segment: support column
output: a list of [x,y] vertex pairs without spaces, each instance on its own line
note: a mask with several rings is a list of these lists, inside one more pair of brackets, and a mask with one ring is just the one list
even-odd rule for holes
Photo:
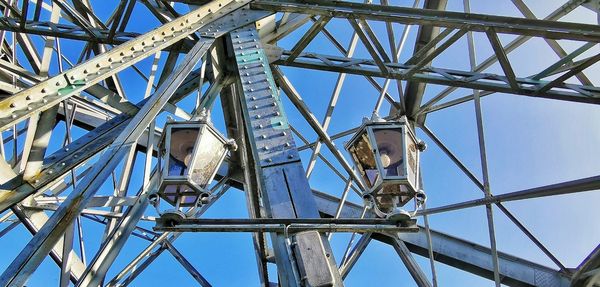
[[[229,55],[236,60],[232,67],[239,75],[237,89],[240,99],[248,144],[251,150],[259,188],[266,215],[273,218],[320,218],[319,212],[311,191],[286,117],[282,108],[278,90],[274,82],[267,57],[262,48],[255,25],[251,24],[230,33]],[[281,286],[343,286],[329,243],[325,236],[315,231],[310,231],[291,236],[279,233],[272,233],[271,237],[277,263]]]

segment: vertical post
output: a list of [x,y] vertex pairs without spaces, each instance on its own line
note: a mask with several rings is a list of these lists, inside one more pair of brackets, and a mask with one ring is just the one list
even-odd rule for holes
[[[254,163],[258,185],[267,216],[274,218],[316,218],[320,216],[296,148],[288,122],[281,105],[279,94],[272,75],[267,57],[263,49],[255,25],[251,24],[230,33],[230,52],[235,60],[234,69],[239,75],[236,89],[239,94],[248,143]],[[329,243],[324,235],[314,231],[300,233],[292,237],[279,233],[272,233],[271,235],[281,286],[343,286]]]
[[[480,153],[480,157],[483,179],[483,190],[486,198],[490,198],[492,195],[490,188],[486,149],[480,95],[480,90],[473,90],[479,149]],[[494,224],[492,204],[486,204],[486,212],[488,228],[494,273],[494,280],[495,286],[500,287],[501,283],[499,267],[499,263]],[[502,46],[497,37],[497,34],[493,34],[488,33],[488,37],[492,43],[492,46],[496,46],[497,54],[501,65],[510,82],[514,82],[514,73],[511,69],[505,54],[500,50],[503,50]],[[475,70],[476,64],[476,57],[474,37],[472,32],[468,32],[468,45],[471,70]],[[465,13],[470,13],[470,4],[469,0],[463,0]],[[515,82],[510,85],[519,89]]]

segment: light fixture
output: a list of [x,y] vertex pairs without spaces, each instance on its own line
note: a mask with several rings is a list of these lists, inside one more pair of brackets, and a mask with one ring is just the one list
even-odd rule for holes
[[177,209],[184,207],[192,207],[206,203],[210,194],[207,187],[212,181],[229,149],[236,149],[233,140],[228,140],[213,127],[207,115],[197,120],[179,122],[168,120],[164,128],[159,151],[160,186],[158,192],[159,196]]
[[370,119],[365,119],[358,131],[346,145],[346,149],[350,154],[357,169],[368,189],[364,193],[364,197],[373,203],[375,213],[380,217],[385,217],[397,220],[402,220],[410,218],[410,214],[400,208],[416,196],[418,201],[424,195],[419,189],[419,153],[425,149],[425,144],[417,140],[409,124],[404,117],[397,121],[386,121],[375,115]]

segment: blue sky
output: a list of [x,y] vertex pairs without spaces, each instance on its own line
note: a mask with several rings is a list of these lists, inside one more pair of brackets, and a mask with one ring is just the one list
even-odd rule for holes
[[[600,120],[600,108],[596,106],[499,94],[482,98],[482,104],[492,193],[498,194],[596,175],[600,169],[600,156],[597,147],[600,142],[600,131],[596,123]],[[600,199],[597,191],[578,194],[507,203],[507,207],[568,267],[575,267],[600,241],[600,225],[590,219],[598,216],[595,206]],[[250,234],[204,233],[189,233],[180,237],[175,245],[214,286],[256,286],[258,281]],[[482,193],[421,131],[417,135],[430,146],[422,155],[422,171],[430,208],[482,197]],[[480,179],[481,175],[473,101],[428,115],[427,125]],[[389,246],[373,241],[346,280],[346,286],[415,286],[394,250]],[[348,75],[329,130],[333,134],[359,125],[363,116],[369,116],[379,94],[360,76]],[[489,247],[484,207],[480,207],[430,216],[431,228]],[[318,119],[322,119],[338,74],[284,67],[283,71],[302,96]],[[556,267],[495,207],[494,214],[499,250],[551,267]],[[192,278],[171,255],[165,252],[130,286],[151,286],[165,284],[186,286],[195,284]],[[558,58],[541,39],[535,39],[508,55],[518,76],[526,76],[542,70]],[[244,193],[231,188],[204,216],[212,218],[247,218]],[[439,286],[492,286],[493,282],[438,263],[437,267]],[[20,225],[0,240],[3,246],[0,261],[0,269],[4,269],[32,236]],[[469,70],[466,36],[434,61],[434,66]],[[320,160],[310,180],[311,187],[335,195],[341,195],[344,185]],[[520,15],[509,0],[492,1],[472,1],[472,12],[511,16]],[[132,236],[106,277],[111,278],[149,243]],[[31,278],[28,286],[47,286],[58,281],[60,270],[48,258]],[[119,74],[126,84],[125,91],[131,102],[141,101],[146,83],[129,68]],[[158,22],[138,3],[127,31],[145,32],[157,26]],[[89,261],[99,246],[103,226],[84,218],[86,251]],[[311,141],[318,138],[283,94],[284,107],[291,123]],[[565,2],[536,0],[526,2],[537,17],[542,18]],[[335,19],[326,26],[346,47],[351,35],[348,22]],[[335,55],[339,54],[324,36],[320,35],[304,50]],[[596,15],[584,8],[579,8],[562,19],[568,21],[596,23]],[[475,34],[478,64],[493,52],[483,34]],[[339,261],[349,238],[350,234],[335,234],[332,240],[333,253]],[[73,61],[77,59],[82,43],[63,39],[64,54]],[[118,1],[92,1],[98,14],[104,20]],[[280,46],[290,49],[307,29],[306,25],[280,42]],[[64,134],[64,126],[61,122],[53,133],[51,151],[58,149]],[[407,60],[412,53],[416,28],[412,29],[400,60]],[[425,94],[425,102],[445,88],[429,84]],[[597,64],[588,69],[587,74],[596,86],[600,68]],[[215,125],[223,130],[219,100],[213,114]],[[462,11],[462,0],[449,0],[448,10]],[[415,256],[425,273],[430,274],[428,258]],[[459,89],[446,98],[450,100],[472,93],[465,89]],[[149,71],[152,59],[148,58],[136,65],[145,73]],[[582,43],[559,41],[569,53]],[[132,179],[130,194],[136,192],[141,184],[141,176]],[[134,174],[142,174],[143,156],[138,154]],[[355,57],[369,58],[367,51],[359,43]],[[97,194],[112,194],[111,182],[107,182]],[[182,102],[182,107],[189,111],[194,100],[190,97]],[[310,157],[310,151],[305,151],[300,154],[305,167]],[[372,22],[374,30],[383,34],[385,26]],[[485,72],[502,73],[497,64]],[[513,39],[511,35],[500,35],[504,44]],[[394,98],[398,97],[393,83],[388,91]],[[329,159],[334,159],[328,149],[322,148],[323,154]],[[413,5],[408,1],[391,1],[396,5]],[[337,147],[342,147],[349,137],[336,141]],[[403,26],[395,25],[398,40]],[[597,46],[582,56],[598,53]],[[187,7],[177,4],[177,11],[187,11]],[[74,137],[81,136],[85,132],[75,129]],[[350,198],[353,202],[361,202],[352,192]],[[385,114],[390,107],[385,103],[381,110]],[[37,44],[44,44],[39,37],[32,37]],[[143,226],[151,228],[153,223],[144,221]],[[388,39],[380,37],[386,48]],[[51,69],[51,76],[59,71]],[[167,57],[163,54],[161,64]]]

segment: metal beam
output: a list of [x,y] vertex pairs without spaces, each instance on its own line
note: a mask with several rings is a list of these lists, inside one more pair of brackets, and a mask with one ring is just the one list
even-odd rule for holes
[[[565,39],[589,42],[600,42],[600,27],[595,25],[576,23],[529,19],[490,15],[444,11],[429,9],[419,9],[404,7],[357,3],[340,1],[314,0],[309,1],[293,0],[285,0],[273,1],[259,0],[251,3],[251,8],[272,11],[331,16],[335,18],[343,18],[373,20],[415,25],[427,25],[460,29],[466,28],[471,31],[484,32],[491,28],[500,33],[523,35],[553,39]],[[445,1],[439,0],[440,5]]]
[[[559,84],[555,83],[550,86],[546,86],[547,81],[541,81],[528,78],[515,78],[520,87],[516,90],[508,84],[508,80],[505,76],[488,73],[483,73],[431,67],[424,67],[407,79],[405,73],[414,66],[394,63],[384,63],[388,68],[389,73],[383,73],[373,60],[342,57],[303,52],[294,62],[286,62],[290,51],[284,51],[280,60],[275,61],[274,64],[327,71],[404,80],[481,90],[552,99],[596,104],[600,104],[600,88],[593,86],[586,86],[563,83]],[[587,61],[585,66],[578,66],[573,69],[579,71],[577,67],[584,68],[591,64]],[[600,56],[594,56],[590,61],[599,61]],[[548,91],[538,90],[544,86],[548,87]]]
[[573,275],[572,280],[572,287],[588,286],[590,287],[600,283],[600,245],[598,245],[579,265]]
[[427,215],[474,207],[489,204],[542,197],[559,195],[576,193],[600,189],[600,176],[595,176],[586,178],[550,185],[529,189],[496,195],[484,198],[449,205],[424,209],[417,212],[418,215]]
[[427,277],[421,269],[417,262],[415,260],[410,251],[406,245],[405,242],[394,236],[394,241],[393,239],[392,245],[400,257],[405,266],[419,287],[428,287],[432,286]]
[[[318,213],[293,139],[269,65],[267,56],[262,48],[257,30],[253,24],[230,33],[232,57],[235,61],[234,66],[239,78],[236,89],[239,94],[248,142],[256,174],[256,181],[260,191],[267,216],[274,218],[318,218]],[[329,243],[325,237],[316,232],[306,232],[296,235],[293,240],[297,243],[292,247],[289,243],[290,239],[282,234],[271,233],[272,242],[278,267],[280,283],[285,286],[298,286],[305,276],[305,284],[316,286],[321,285],[344,286],[334,261]]]
[[[437,261],[473,274],[493,280],[493,268],[490,248],[433,230],[431,230],[431,238],[434,256]],[[501,279],[501,283],[511,286],[553,286],[568,287],[570,280],[569,276],[551,268],[511,255],[502,252],[498,252]],[[423,227],[418,233],[398,233],[398,238],[402,240],[411,252],[428,258],[429,248],[427,233]],[[319,210],[323,216],[334,217],[339,202],[339,198],[317,191],[313,191]],[[341,216],[345,218],[359,218],[363,207],[352,203],[346,203]],[[382,234],[374,234],[372,238],[392,245],[396,237]]]
[[[206,5],[175,20],[149,32],[73,68],[49,79],[41,82],[30,88],[0,101],[0,129],[4,129],[25,119],[34,113],[42,111],[51,107],[81,91],[151,55],[187,37],[194,32],[220,18],[224,21],[228,19],[217,16],[217,11],[230,13],[242,7],[248,0],[244,0],[237,2],[219,0]],[[224,33],[220,32],[206,32],[207,36],[217,37]],[[233,24],[237,24],[234,20]]]
[[131,32],[116,32],[113,37],[109,37],[110,30],[98,28],[89,28],[96,35],[95,39],[85,32],[85,30],[78,26],[61,23],[53,23],[49,21],[39,21],[27,20],[24,26],[19,25],[19,19],[10,17],[0,17],[0,29],[2,30],[35,35],[39,35],[92,42],[94,41],[99,43],[116,45],[124,43],[133,39],[140,35],[139,33]]
[[[90,199],[127,152],[135,152],[130,149],[137,141],[145,129],[149,120],[154,118],[162,109],[177,87],[181,83],[212,44],[213,39],[198,42],[186,57],[179,68],[171,76],[169,80],[162,86],[157,91],[148,101],[101,157],[88,176],[84,177],[81,182],[53,215],[48,223],[34,237],[0,277],[0,284],[5,286],[14,285],[23,285],[27,279],[42,261],[56,241],[61,236],[65,229],[85,206]],[[207,13],[208,7],[203,7],[198,12]],[[218,7],[218,0],[211,9]]]
[[[431,42],[435,46],[435,39],[439,38],[440,30],[439,26],[427,25],[419,27],[413,53],[419,53],[423,50],[423,56],[430,58],[428,61],[422,61],[423,65],[429,65],[434,58],[429,56],[434,53],[432,50],[433,46],[427,47]],[[409,117],[414,119],[416,114],[419,110],[426,87],[426,83],[410,81],[408,81],[405,88],[404,97],[406,113]],[[424,9],[431,9],[432,11],[439,10],[445,10],[447,4],[447,0],[426,0],[424,4]],[[390,110],[390,116],[396,113],[393,107]],[[450,31],[451,27],[446,27],[447,31]]]

